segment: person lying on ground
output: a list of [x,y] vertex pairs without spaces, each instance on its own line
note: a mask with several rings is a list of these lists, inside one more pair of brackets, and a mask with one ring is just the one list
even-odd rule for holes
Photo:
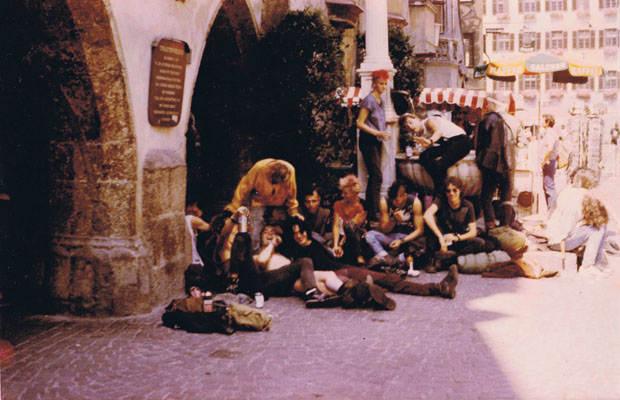
[[[464,157],[470,152],[472,145],[463,128],[441,117],[431,117],[424,119],[412,114],[405,114],[399,120],[401,128],[415,134],[414,139],[416,143],[426,149],[419,155],[419,161],[432,178],[434,182],[434,192],[438,194],[441,189],[441,185],[445,179],[448,168]],[[430,134],[430,138],[424,137]]]
[[445,181],[445,194],[436,197],[432,204],[424,213],[424,220],[434,236],[430,236],[427,244],[430,252],[435,255],[436,262],[426,267],[424,271],[432,273],[438,269],[455,262],[457,256],[463,254],[486,252],[494,250],[494,245],[491,241],[478,237],[473,204],[462,197],[462,183],[458,177],[448,177]]
[[397,261],[389,257],[388,250],[396,254],[399,261],[404,263],[406,258],[409,254],[413,255],[425,249],[423,210],[422,203],[416,193],[412,194],[407,193],[404,181],[398,180],[389,187],[387,199],[382,197],[380,203],[380,230],[371,230],[366,233],[365,239],[376,255],[369,262],[369,266],[380,263],[392,265]]
[[446,298],[454,298],[456,293],[456,286],[458,282],[458,270],[456,265],[450,266],[448,273],[443,280],[437,283],[422,283],[412,282],[395,274],[388,274],[341,263],[335,259],[329,251],[317,242],[312,239],[310,227],[304,221],[296,220],[291,225],[293,237],[298,246],[296,254],[298,258],[307,258],[311,259],[316,270],[333,270],[339,279],[346,282],[352,280],[359,282],[366,282],[369,276],[375,284],[392,292],[406,294],[424,296],[438,296]]
[[[261,248],[257,255],[251,255],[249,234],[241,232],[236,235],[233,244],[230,265],[231,271],[236,271],[239,277],[238,286],[238,291],[253,297],[256,292],[262,292],[267,298],[271,296],[288,296],[294,292],[300,294],[306,302],[325,302],[329,300],[329,295],[321,292],[317,287],[312,260],[308,258],[299,258],[293,261],[278,253],[276,249],[282,240],[275,227],[267,224],[261,233]],[[342,283],[336,282],[332,288],[337,291]],[[331,284],[325,276],[322,282],[324,286]]]
[[336,258],[342,258],[345,262],[361,264],[365,263],[361,248],[362,239],[365,232],[363,228],[366,222],[367,214],[360,201],[359,195],[361,188],[360,180],[353,174],[349,174],[339,180],[339,185],[342,195],[342,199],[335,202],[333,208],[334,213],[332,230],[333,240],[333,253]]

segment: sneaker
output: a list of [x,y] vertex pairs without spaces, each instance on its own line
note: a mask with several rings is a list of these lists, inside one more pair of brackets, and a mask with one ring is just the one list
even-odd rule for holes
[[306,308],[331,308],[340,306],[342,303],[343,295],[334,295],[322,294],[317,297],[306,300],[305,305]]

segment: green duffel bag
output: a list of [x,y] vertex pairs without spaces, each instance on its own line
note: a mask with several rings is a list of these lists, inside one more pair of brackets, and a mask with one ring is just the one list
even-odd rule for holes
[[528,248],[526,235],[522,232],[520,232],[507,226],[501,226],[489,230],[488,234],[499,242],[502,249],[509,254],[512,259],[517,259],[521,258]]
[[265,331],[269,331],[271,326],[272,320],[271,316],[264,311],[260,310],[244,305],[232,302],[228,306],[228,317],[232,320],[233,326],[238,329]]

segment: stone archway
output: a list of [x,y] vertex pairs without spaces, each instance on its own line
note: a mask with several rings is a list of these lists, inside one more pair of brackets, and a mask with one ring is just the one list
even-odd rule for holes
[[[10,27],[25,34],[20,50],[15,53],[13,77],[15,101],[22,106],[10,117],[16,129],[11,132],[15,143],[7,145],[8,150],[24,150],[23,155],[39,160],[38,182],[20,168],[24,160],[16,163],[8,174],[14,182],[15,196],[12,200],[18,219],[38,211],[25,209],[20,202],[32,204],[31,193],[16,188],[37,184],[45,184],[45,189],[38,192],[43,198],[45,220],[34,227],[47,238],[34,244],[35,250],[41,254],[41,264],[26,276],[14,276],[19,291],[36,286],[47,295],[47,304],[52,310],[79,313],[126,314],[150,310],[147,306],[136,307],[133,300],[138,296],[135,267],[143,257],[136,227],[136,196],[137,174],[136,145],[130,117],[122,67],[118,57],[104,1],[55,0],[12,5],[9,15]],[[11,256],[9,268],[19,268],[19,258],[26,254],[28,246],[19,246]],[[29,144],[23,136],[32,138]]]
[[235,187],[242,174],[250,167],[250,138],[252,134],[252,122],[243,116],[247,108],[251,85],[252,71],[247,59],[249,50],[257,41],[257,29],[251,13],[245,0],[224,0],[211,26],[202,57],[192,101],[192,111],[195,117],[197,131],[188,136],[187,152],[188,184],[187,201],[198,201],[209,216],[222,209],[223,205],[231,199]]

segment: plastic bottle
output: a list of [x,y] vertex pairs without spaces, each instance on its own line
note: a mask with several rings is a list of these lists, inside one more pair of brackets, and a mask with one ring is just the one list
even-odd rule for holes
[[415,270],[414,267],[414,259],[412,255],[410,255],[407,257],[407,261],[408,267],[407,276],[414,277],[416,277],[420,275],[420,271]]

